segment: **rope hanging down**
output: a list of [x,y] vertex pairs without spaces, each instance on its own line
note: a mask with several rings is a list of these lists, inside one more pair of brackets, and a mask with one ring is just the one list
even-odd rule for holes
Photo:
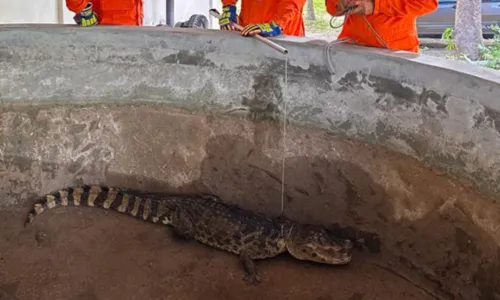
[[[352,15],[352,10],[356,7],[351,6],[339,12],[331,17],[329,24],[331,28],[336,29],[341,28]],[[325,47],[325,53],[328,67],[330,72],[333,74],[335,73],[334,71],[332,58],[330,54],[330,51],[333,45],[350,41],[354,43],[356,42],[350,38],[342,38],[344,39],[334,40],[328,43]],[[374,28],[364,14],[360,17],[362,17],[367,26],[384,48],[388,49],[387,43],[385,41]],[[334,19],[342,16],[344,16],[344,21],[338,26],[334,26],[333,23]]]

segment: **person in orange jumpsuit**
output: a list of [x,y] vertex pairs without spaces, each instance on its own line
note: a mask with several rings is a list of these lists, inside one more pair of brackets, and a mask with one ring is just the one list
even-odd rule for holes
[[307,0],[242,0],[240,16],[238,16],[236,9],[236,4],[238,0],[222,0],[223,10],[219,23],[222,30],[235,30],[233,24],[238,24],[244,27],[241,33],[244,36],[249,36],[257,34],[267,37],[280,35],[305,36],[305,31],[304,22],[302,16],[303,8]]
[[74,21],[81,26],[93,26],[98,24],[109,25],[134,25],[138,26],[142,25],[144,16],[143,11],[143,0],[71,0],[66,0],[66,5],[69,10],[75,13]]
[[348,38],[351,43],[367,46],[387,48],[393,50],[402,50],[419,53],[419,43],[416,25],[416,21],[417,17],[430,13],[436,10],[438,6],[438,0],[325,0],[328,13],[333,16],[341,15],[350,10],[350,13],[346,14],[346,20],[338,39]]

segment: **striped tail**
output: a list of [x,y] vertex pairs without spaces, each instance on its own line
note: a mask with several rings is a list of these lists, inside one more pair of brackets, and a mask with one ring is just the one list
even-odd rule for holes
[[165,215],[167,208],[165,203],[160,203],[157,199],[143,198],[130,194],[123,190],[116,188],[108,187],[100,185],[82,185],[80,186],[63,188],[57,191],[47,194],[36,201],[28,215],[24,224],[25,228],[29,224],[33,222],[34,218],[46,210],[62,206],[88,206],[114,210],[138,218],[155,223],[161,221],[164,223],[169,220],[161,217]]

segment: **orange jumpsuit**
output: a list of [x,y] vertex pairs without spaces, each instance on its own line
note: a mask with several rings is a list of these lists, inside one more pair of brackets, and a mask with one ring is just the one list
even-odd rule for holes
[[[385,42],[390,50],[404,50],[417,53],[419,44],[416,23],[416,18],[425,14],[431,13],[437,9],[438,5],[438,0],[374,0],[374,10],[372,14],[366,16],[366,19]],[[360,15],[349,15],[338,38],[351,38],[353,43],[366,46],[383,47],[383,45],[369,27]],[[332,15],[336,14],[338,11],[336,7],[338,0],[325,0],[328,13]]]
[[[304,36],[305,32],[304,22],[302,16],[303,8],[307,0],[242,0],[241,9],[239,16],[239,25],[244,26],[249,24],[264,23],[269,23],[274,20],[281,28],[283,35]],[[228,5],[236,5],[237,0],[222,0],[223,6]]]
[[87,6],[88,2],[92,2],[93,6],[93,11],[97,14],[98,18],[99,24],[108,25],[142,25],[144,16],[143,11],[143,0],[91,0],[93,1],[85,0],[66,0],[66,4],[69,10],[75,13],[79,13]]

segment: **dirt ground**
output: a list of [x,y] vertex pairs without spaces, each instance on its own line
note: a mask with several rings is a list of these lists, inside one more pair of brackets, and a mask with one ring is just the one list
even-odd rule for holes
[[319,300],[342,299],[348,300],[389,299],[434,299],[409,282],[365,260],[357,259],[347,267],[328,267],[295,261],[287,256],[258,262],[258,268],[264,280],[259,286],[249,286],[242,279],[243,274],[236,257],[193,242],[178,240],[159,226],[142,222],[114,212],[85,208],[62,208],[41,214],[32,226],[22,230],[22,212],[1,214],[0,241],[0,300],[18,299],[56,299],[81,300],[114,299],[311,299]]

